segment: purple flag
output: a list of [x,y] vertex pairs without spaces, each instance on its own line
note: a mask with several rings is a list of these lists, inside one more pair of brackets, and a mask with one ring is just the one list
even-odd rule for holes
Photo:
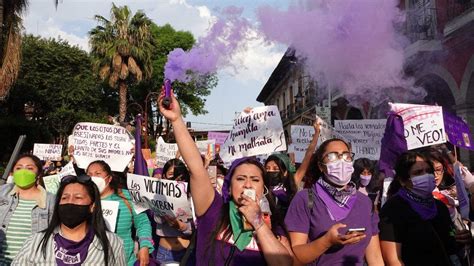
[[448,137],[448,141],[452,144],[458,147],[467,149],[474,150],[474,145],[471,133],[468,124],[461,118],[455,115],[445,111],[443,113],[445,130]]
[[398,158],[401,154],[407,151],[407,144],[406,140],[404,136],[404,126],[402,117],[399,116],[394,113],[390,112],[388,115],[385,131],[384,135],[381,141],[381,150],[379,163],[379,167],[380,171],[384,173],[386,177],[394,177],[393,169]]
[[470,200],[465,187],[463,180],[459,163],[456,163],[453,165],[454,169],[454,176],[456,187],[457,195],[459,203],[459,207],[460,213],[462,218],[467,219],[469,219],[470,205],[469,207],[470,201]]
[[141,114],[137,115],[135,121],[136,121],[135,130],[135,148],[134,169],[134,174],[146,176],[149,176],[148,167],[147,169],[147,164],[143,156],[141,146],[141,137],[142,123],[142,119]]

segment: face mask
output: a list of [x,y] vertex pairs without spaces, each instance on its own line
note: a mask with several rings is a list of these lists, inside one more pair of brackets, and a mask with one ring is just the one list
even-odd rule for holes
[[426,174],[417,176],[411,178],[411,181],[413,185],[412,192],[420,197],[427,199],[431,197],[433,198],[432,193],[436,186],[435,180],[433,174]]
[[27,169],[22,169],[15,171],[13,174],[13,180],[16,186],[20,187],[18,188],[26,189],[33,186],[35,184],[36,180],[36,174],[33,172]]
[[343,160],[336,160],[338,161],[331,162],[326,164],[327,169],[327,173],[326,176],[328,180],[329,181],[334,184],[339,186],[343,186],[349,183],[351,179],[351,176],[354,171],[353,165],[352,162],[347,162]]
[[370,182],[372,175],[360,175],[360,184],[364,187],[366,187]]
[[10,184],[14,183],[13,178],[13,176],[9,175],[11,176],[8,176],[6,183],[9,184]]
[[90,205],[63,204],[58,206],[58,210],[59,218],[60,222],[69,228],[72,229],[76,227],[88,219],[91,215],[90,209]]
[[96,185],[99,191],[99,193],[101,193],[105,190],[106,186],[107,186],[105,181],[104,178],[98,177],[93,176],[92,178],[91,176],[91,179]]
[[280,172],[278,171],[274,171],[276,172],[268,172],[266,173],[266,177],[268,181],[268,184],[273,187],[274,186],[276,186],[282,183],[282,176]]

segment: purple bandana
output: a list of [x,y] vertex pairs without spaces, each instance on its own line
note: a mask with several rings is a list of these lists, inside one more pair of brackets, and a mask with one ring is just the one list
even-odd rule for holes
[[285,188],[282,186],[277,186],[273,188],[272,187],[272,192],[274,196],[278,199],[278,201],[286,203],[288,202],[288,195]]
[[91,227],[86,235],[81,241],[77,242],[72,241],[65,238],[58,233],[54,234],[54,251],[57,265],[62,266],[79,266],[83,264],[87,256],[89,246],[92,242],[94,237],[94,233]]
[[224,203],[228,203],[231,198],[230,191],[231,178],[236,168],[240,165],[247,162],[248,161],[256,161],[255,157],[244,157],[234,160],[232,163],[227,174],[224,178],[224,182],[222,188],[222,195],[224,202]]
[[429,220],[433,218],[437,215],[437,209],[436,204],[434,198],[424,199],[421,198],[407,190],[403,188],[401,188],[396,195],[398,195],[409,204],[412,209],[424,220]]
[[355,184],[351,181],[343,190],[339,190],[323,180],[324,179],[320,178],[315,185],[316,193],[323,202],[332,220],[337,222],[342,220],[347,217],[355,203],[357,198],[356,195],[357,190]]

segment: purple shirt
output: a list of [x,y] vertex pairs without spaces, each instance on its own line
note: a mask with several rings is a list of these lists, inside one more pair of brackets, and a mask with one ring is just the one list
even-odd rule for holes
[[[232,248],[234,251],[230,265],[267,265],[262,252],[259,249],[258,245],[254,238],[244,251],[238,250],[235,246],[222,240],[215,239],[211,239],[212,234],[218,225],[224,205],[222,196],[215,191],[214,199],[211,205],[204,215],[197,218],[197,234],[196,257],[196,265],[223,265],[230,254]],[[214,250],[212,249],[212,245],[214,245]]]
[[[339,230],[340,234],[345,234],[348,228],[365,228],[367,237],[355,244],[340,246],[333,246],[312,263],[312,265],[363,265],[365,250],[369,243],[371,236],[378,235],[378,224],[379,220],[378,215],[372,212],[372,202],[367,196],[357,191],[356,197],[356,201],[352,209],[346,218],[343,219],[339,222],[348,226]],[[317,194],[314,184],[312,188],[314,195],[313,211],[312,216],[308,206],[308,195],[306,190],[298,192],[293,199],[288,210],[285,220],[286,227],[289,232],[298,232],[308,234],[308,242],[312,241],[324,235],[335,222],[331,218],[324,204]]]

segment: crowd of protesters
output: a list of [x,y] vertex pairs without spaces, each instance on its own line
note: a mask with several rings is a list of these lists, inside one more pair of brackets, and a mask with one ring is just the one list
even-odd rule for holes
[[[41,162],[35,155],[27,154],[19,156],[13,165],[10,181],[0,187],[0,265],[345,265],[472,265],[470,248],[472,239],[470,219],[461,216],[457,189],[462,188],[470,195],[474,178],[468,169],[457,162],[445,145],[401,152],[397,160],[393,162],[393,180],[387,190],[383,189],[384,177],[380,172],[378,162],[363,158],[355,158],[350,145],[342,139],[328,139],[316,148],[321,125],[314,123],[315,133],[301,164],[295,165],[286,153],[273,153],[262,163],[254,157],[245,157],[234,160],[229,167],[225,167],[219,156],[203,158],[188,131],[176,99],[172,95],[170,109],[160,106],[160,112],[171,124],[182,159],[171,159],[162,168],[153,170],[152,178],[184,181],[189,183],[188,199],[193,208],[194,218],[186,220],[156,215],[152,211],[137,213],[122,173],[114,173],[105,161],[93,161],[76,176],[67,176],[62,179],[56,195],[46,191],[42,179],[42,175],[54,173],[60,164]],[[101,200],[119,202],[119,212],[115,232],[110,232],[106,227],[102,213]],[[463,183],[456,186],[455,169],[460,169]],[[216,178],[210,178],[208,166],[216,166]],[[474,206],[470,210],[474,216]]]

